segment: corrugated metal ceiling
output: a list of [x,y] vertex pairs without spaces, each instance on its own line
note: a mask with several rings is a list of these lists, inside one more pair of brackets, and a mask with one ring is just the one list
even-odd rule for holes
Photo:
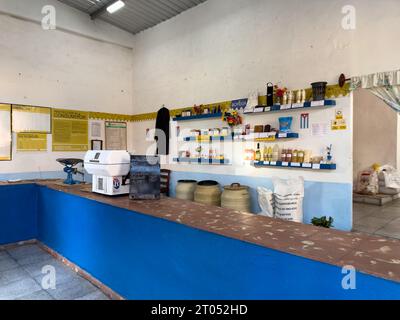
[[[206,1],[207,0],[123,0],[125,3],[125,7],[113,14],[110,14],[106,11],[100,14],[98,18],[106,21],[122,29],[135,34],[154,26],[175,16],[197,5]],[[105,6],[107,6],[116,0],[58,0],[61,2],[73,7],[90,15]]]

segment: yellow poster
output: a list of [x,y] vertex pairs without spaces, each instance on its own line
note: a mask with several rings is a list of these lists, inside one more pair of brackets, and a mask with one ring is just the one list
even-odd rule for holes
[[89,114],[88,112],[60,109],[53,109],[52,124],[53,134],[52,151],[88,151],[88,124]]
[[11,146],[12,146],[11,122],[11,105],[5,104],[0,104],[0,161],[10,161],[12,158]]
[[47,134],[41,133],[17,133],[17,151],[47,151]]
[[46,133],[51,134],[51,108],[45,107],[40,107],[17,105],[13,105],[12,108],[13,128],[13,132],[23,132]]
[[337,110],[335,116],[335,120],[332,121],[331,128],[334,131],[343,130],[347,130],[347,126],[346,121],[344,118],[343,113],[341,110]]

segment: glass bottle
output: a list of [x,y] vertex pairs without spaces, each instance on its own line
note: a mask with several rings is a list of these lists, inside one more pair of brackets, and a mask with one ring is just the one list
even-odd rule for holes
[[292,149],[288,149],[286,155],[286,162],[290,162],[288,163],[292,162]]
[[261,161],[261,156],[260,143],[257,144],[257,149],[255,155],[255,161]]
[[286,162],[286,157],[287,151],[286,149],[282,149],[282,151],[280,161],[282,162]]
[[294,149],[292,154],[292,158],[291,162],[297,163],[298,161],[298,150],[296,149]]

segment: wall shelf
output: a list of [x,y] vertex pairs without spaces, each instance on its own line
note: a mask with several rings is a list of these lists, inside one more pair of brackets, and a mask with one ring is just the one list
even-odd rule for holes
[[336,164],[320,164],[292,163],[277,161],[279,162],[270,162],[266,161],[266,162],[262,161],[258,162],[255,161],[251,164],[255,167],[260,168],[267,167],[284,168],[297,169],[318,170],[336,170],[337,167]]
[[206,143],[214,141],[231,141],[229,142],[236,141],[245,141],[241,138],[237,139],[232,139],[232,136],[208,136],[206,139],[203,135],[203,138],[199,138],[194,136],[190,137],[184,137],[183,140],[185,142],[191,142]]
[[306,102],[301,104],[281,105],[275,105],[271,107],[267,107],[265,106],[263,111],[245,113],[245,115],[253,115],[269,113],[287,112],[289,111],[304,110],[302,109],[309,110],[310,108],[314,108],[329,107],[336,106],[336,101],[334,100],[320,100],[322,101],[318,101]]
[[190,137],[185,137],[183,138],[183,142],[209,143],[214,141],[218,141],[223,142],[223,141],[234,142],[243,142],[247,141],[264,142],[275,142],[280,140],[289,139],[298,139],[300,134],[296,133],[278,133],[275,138],[274,140],[267,138],[257,138],[251,137],[247,138],[247,136],[237,136],[233,139],[232,140],[232,136],[210,136],[206,138],[204,137],[200,139],[199,138],[194,136]]
[[173,118],[173,121],[179,121],[177,122],[183,121],[187,121],[202,120],[206,120],[213,119],[222,118],[222,113],[211,113],[209,114],[195,115],[187,117],[177,117]]
[[265,138],[254,138],[250,140],[246,140],[246,141],[265,142],[275,142],[280,140],[291,139],[297,139],[299,138],[299,134],[297,133],[277,133],[275,137],[275,139]]
[[211,159],[203,158],[174,158],[174,161],[180,163],[196,164],[211,165],[226,165],[230,164],[230,161],[226,159],[222,160]]

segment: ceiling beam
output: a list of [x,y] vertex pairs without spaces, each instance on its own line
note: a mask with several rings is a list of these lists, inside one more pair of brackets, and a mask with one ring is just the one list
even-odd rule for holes
[[105,3],[102,7],[101,7],[92,13],[90,15],[91,19],[94,20],[104,13],[110,5],[118,1],[119,0],[110,0],[106,2]]

